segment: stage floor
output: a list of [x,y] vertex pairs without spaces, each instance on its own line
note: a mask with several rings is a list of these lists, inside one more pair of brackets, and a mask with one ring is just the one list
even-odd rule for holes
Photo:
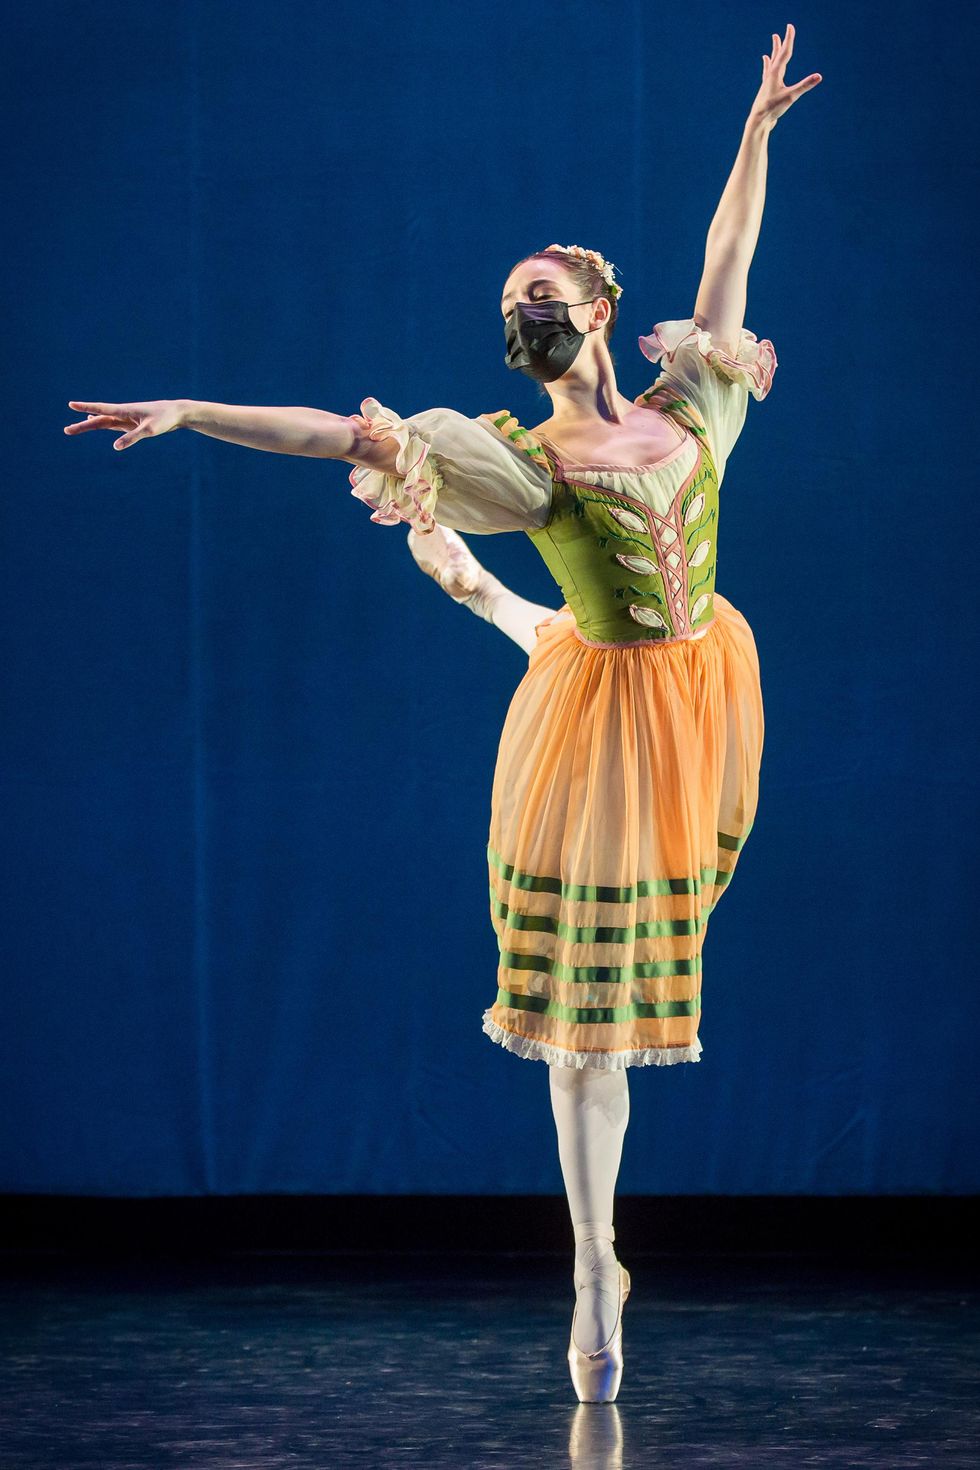
[[45,1256],[0,1258],[0,1465],[5,1470],[168,1470],[373,1467],[627,1470],[753,1467],[976,1467],[980,1458],[980,1288],[976,1268],[949,1261],[838,1265],[817,1259],[723,1257],[683,1258],[637,1253],[616,1241],[633,1283],[624,1314],[624,1378],[614,1405],[579,1405],[565,1361],[574,1298],[570,1256],[272,1256],[181,1262],[85,1262]]

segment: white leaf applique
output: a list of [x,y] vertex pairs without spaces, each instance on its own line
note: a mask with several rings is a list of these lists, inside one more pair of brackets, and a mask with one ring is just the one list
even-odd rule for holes
[[698,518],[703,510],[705,502],[705,496],[703,492],[696,496],[689,506],[684,516],[684,524],[687,525]]
[[649,558],[638,554],[629,554],[617,553],[616,558],[620,563],[632,571],[644,575],[659,575],[658,564]]
[[694,567],[700,566],[707,559],[711,545],[710,538],[699,543],[689,559],[689,566]]
[[691,608],[690,613],[690,622],[695,622],[706,608],[710,600],[710,594],[705,593],[699,596]]
[[659,612],[653,609],[644,608],[634,604],[629,604],[629,612],[635,621],[648,626],[667,629],[668,625]]
[[610,513],[619,524],[634,534],[644,535],[648,533],[648,528],[644,519],[636,513],[618,505],[614,506],[611,505],[607,507]]

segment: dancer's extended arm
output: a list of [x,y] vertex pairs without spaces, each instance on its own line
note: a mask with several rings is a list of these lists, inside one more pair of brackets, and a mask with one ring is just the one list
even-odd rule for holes
[[792,54],[795,30],[789,23],[784,41],[773,32],[771,55],[763,57],[763,80],[745,123],[739,152],[708,231],[703,272],[697,295],[693,320],[710,334],[714,345],[734,354],[745,316],[748,272],[758,239],[765,200],[768,159],[768,138],[780,116],[803,94],[819,84],[823,77],[817,72],[788,88],[783,81],[786,66]]
[[88,414],[87,419],[65,426],[66,435],[94,429],[107,429],[121,434],[112,447],[124,450],[144,438],[157,437],[178,428],[193,429],[208,436],[260,450],[276,453],[340,459],[392,473],[398,447],[393,439],[371,440],[359,415],[346,416],[308,407],[273,407],[236,405],[187,399],[115,403],[70,401],[68,407]]

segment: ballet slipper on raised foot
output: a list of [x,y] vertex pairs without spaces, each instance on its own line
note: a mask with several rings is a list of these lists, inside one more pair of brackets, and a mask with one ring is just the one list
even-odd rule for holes
[[409,549],[418,566],[428,574],[457,602],[467,601],[480,588],[485,570],[456,531],[437,523],[431,532],[421,536],[410,528],[406,539]]
[[622,1312],[631,1287],[629,1272],[619,1263],[619,1303],[616,1323],[607,1344],[592,1352],[583,1352],[575,1343],[575,1326],[578,1302],[574,1311],[567,1358],[573,1385],[580,1403],[602,1403],[615,1401],[620,1387],[624,1365],[622,1341]]

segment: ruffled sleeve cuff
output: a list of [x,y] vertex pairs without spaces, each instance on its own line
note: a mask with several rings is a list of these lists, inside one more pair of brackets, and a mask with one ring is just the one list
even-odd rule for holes
[[652,362],[663,360],[668,367],[681,345],[689,344],[695,348],[718,377],[725,381],[739,383],[748,390],[757,401],[763,400],[770,390],[777,362],[772,342],[767,339],[757,340],[756,335],[744,328],[740,329],[734,357],[712,343],[710,332],[697,326],[693,318],[658,322],[649,335],[639,337],[638,344],[644,355]]
[[419,534],[430,534],[436,526],[434,511],[443,484],[441,475],[429,456],[430,446],[415,429],[370,396],[361,402],[360,414],[370,439],[375,441],[393,437],[398,443],[394,474],[357,465],[350,473],[351,494],[373,508],[372,521],[387,525],[406,522]]

